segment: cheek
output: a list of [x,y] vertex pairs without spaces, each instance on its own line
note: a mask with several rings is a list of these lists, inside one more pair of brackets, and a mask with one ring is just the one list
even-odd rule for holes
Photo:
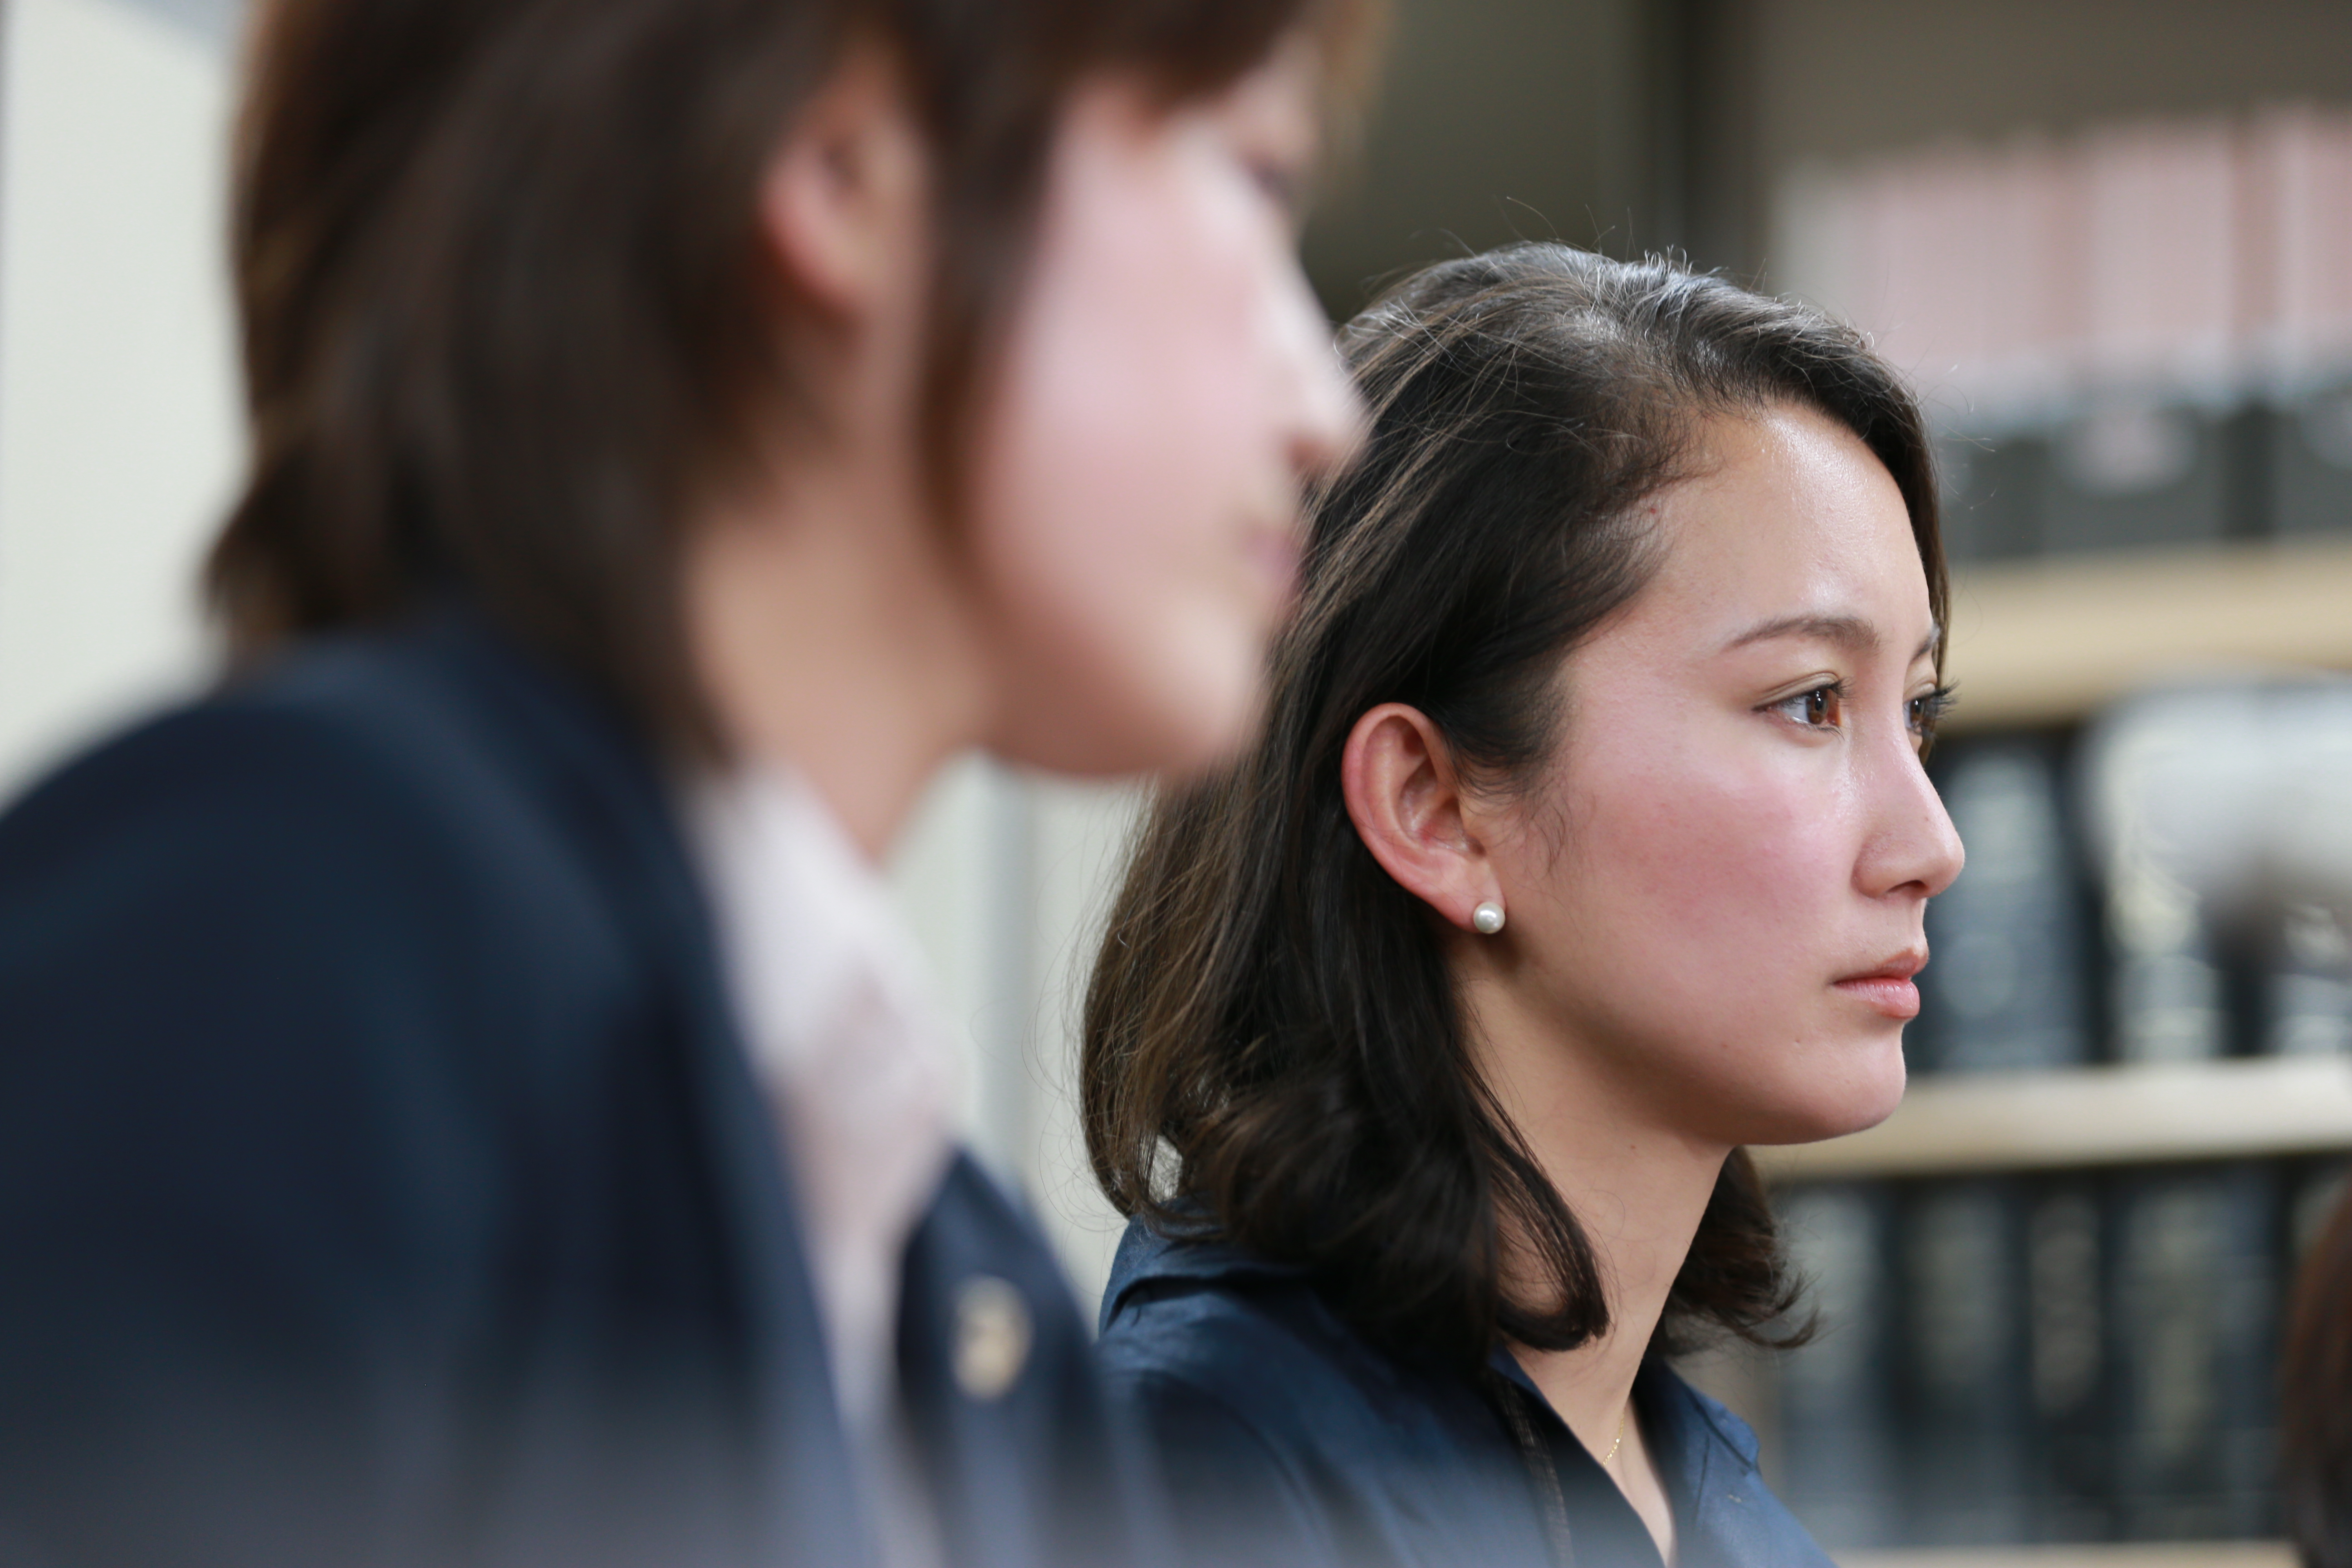
[[1747,981],[1801,965],[1809,945],[1817,947],[1848,877],[1851,858],[1834,801],[1823,799],[1816,782],[1789,771],[1745,764],[1740,758],[1652,752],[1669,765],[1646,767],[1632,758],[1604,785],[1586,790],[1573,847],[1612,929],[1701,975],[1738,973]]
[[996,401],[983,427],[973,516],[975,564],[1007,655],[1008,703],[1029,713],[1027,749],[1050,752],[1024,760],[1093,772],[1194,765],[1235,742],[1255,711],[1264,642],[1287,598],[1295,494],[1282,450],[1264,407],[1263,320],[1287,255],[1271,246],[1265,221],[1179,146],[1119,163],[1098,152],[1060,165],[1024,310],[1015,319]]
[[1730,1142],[1784,1142],[1843,1132],[1884,1117],[1901,1090],[1899,1031],[1863,1016],[1829,988],[1850,954],[1855,834],[1842,790],[1798,760],[1677,752],[1668,742],[1633,738],[1618,756],[1594,756],[1564,798],[1577,802],[1555,877],[1558,952],[1549,967],[1568,1031],[1628,1065],[1637,1082],[1664,1094],[1668,1114]]

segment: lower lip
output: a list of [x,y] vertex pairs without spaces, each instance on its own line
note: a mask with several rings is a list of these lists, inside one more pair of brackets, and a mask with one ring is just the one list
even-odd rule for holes
[[1889,1017],[1906,1020],[1917,1016],[1921,1005],[1917,987],[1911,980],[1888,976],[1874,976],[1836,982],[1837,989],[1867,1004]]

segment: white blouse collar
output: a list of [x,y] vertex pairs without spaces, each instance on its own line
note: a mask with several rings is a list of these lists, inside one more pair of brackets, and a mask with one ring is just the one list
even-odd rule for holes
[[811,786],[793,773],[750,766],[697,784],[688,795],[688,829],[714,907],[724,973],[751,1057],[782,1124],[845,1419],[870,1438],[889,1421],[894,1394],[893,1352],[903,1247],[934,1194],[951,1156],[958,1057],[929,1003],[921,962],[881,879]]

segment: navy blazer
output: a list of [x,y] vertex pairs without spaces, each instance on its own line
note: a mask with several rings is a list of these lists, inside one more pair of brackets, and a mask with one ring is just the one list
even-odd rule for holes
[[[857,1564],[870,1558],[775,1131],[726,1002],[707,910],[651,749],[602,704],[457,609],[390,633],[319,642],[67,765],[0,816],[0,1564],[424,1565]],[[899,1331],[900,1376],[928,1498],[954,1563],[1026,1564],[1130,1561],[1134,1473],[1087,1355],[1085,1324],[1036,1229],[968,1159],[958,1160],[908,1247]],[[1010,1388],[960,1386],[954,1355],[972,1284],[1008,1281],[1028,1306],[1030,1352]]]
[[[1343,1564],[1361,1568],[1559,1568],[1559,1522],[1579,1568],[1658,1568],[1659,1553],[1637,1515],[1508,1354],[1498,1351],[1483,1382],[1379,1350],[1340,1320],[1297,1268],[1270,1264],[1215,1243],[1166,1238],[1139,1221],[1129,1226],[1102,1305],[1099,1352],[1116,1389],[1141,1410],[1160,1449],[1171,1506],[1187,1557],[1213,1564]],[[1760,1480],[1752,1431],[1654,1359],[1638,1374],[1633,1401],[1674,1508],[1682,1568],[1831,1568],[1830,1561]],[[1528,1442],[1549,1462],[1545,1479],[1528,1460]]]

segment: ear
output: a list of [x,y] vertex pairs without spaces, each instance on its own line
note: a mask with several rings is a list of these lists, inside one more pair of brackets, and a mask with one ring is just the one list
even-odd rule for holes
[[1348,812],[1362,841],[1390,877],[1455,926],[1471,931],[1473,912],[1481,902],[1500,898],[1500,889],[1442,737],[1426,716],[1410,706],[1387,702],[1362,714],[1349,734],[1341,763],[1341,785]]
[[922,283],[928,229],[929,153],[908,100],[899,66],[887,49],[870,43],[849,47],[832,76],[793,120],[770,155],[758,192],[758,221],[776,264],[793,291],[831,314],[865,316],[889,296]]

